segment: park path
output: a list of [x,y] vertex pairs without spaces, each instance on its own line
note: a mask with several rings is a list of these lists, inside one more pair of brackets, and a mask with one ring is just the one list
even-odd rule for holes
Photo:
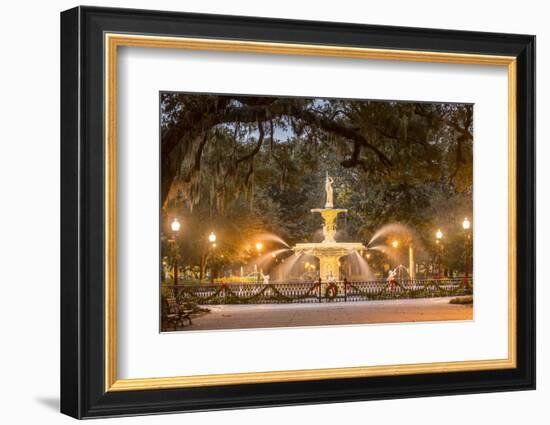
[[180,329],[184,331],[205,330],[268,328],[326,325],[409,322],[432,321],[473,320],[473,311],[472,304],[466,305],[449,304],[450,297],[400,300],[369,301],[344,303],[308,304],[271,304],[249,305],[222,305],[208,306],[211,312],[193,318],[193,324]]

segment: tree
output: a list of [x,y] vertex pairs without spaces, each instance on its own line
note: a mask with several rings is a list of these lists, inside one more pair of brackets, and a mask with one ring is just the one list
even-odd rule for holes
[[[464,177],[458,172],[468,163],[464,157],[465,147],[472,139],[471,105],[420,104],[412,103],[260,97],[198,95],[175,93],[164,93],[161,100],[161,147],[162,169],[161,197],[163,206],[169,197],[175,198],[180,193],[194,205],[199,195],[198,187],[203,156],[208,147],[214,145],[218,151],[223,148],[223,156],[213,163],[218,176],[240,186],[247,186],[254,171],[254,157],[259,154],[264,143],[269,143],[274,161],[283,166],[274,149],[276,132],[294,133],[314,149],[325,143],[336,143],[342,156],[341,165],[347,168],[358,167],[367,172],[399,170],[403,155],[431,161],[437,153],[437,146],[454,153],[455,176]],[[250,134],[258,134],[252,139]]]
[[202,278],[212,257],[206,237],[214,229],[219,238],[216,262],[246,262],[250,256],[243,247],[258,233],[268,231],[280,235],[290,243],[311,240],[312,234],[320,228],[320,218],[310,213],[311,208],[322,206],[323,193],[322,180],[326,170],[335,178],[337,206],[350,210],[340,224],[340,239],[367,241],[377,228],[388,222],[401,222],[415,228],[426,256],[430,255],[433,227],[446,225],[452,216],[471,216],[472,200],[472,106],[463,104],[438,104],[325,99],[199,95],[164,93],[161,98],[161,200],[165,214],[183,214],[197,237],[185,240],[180,244],[182,256],[199,269]]

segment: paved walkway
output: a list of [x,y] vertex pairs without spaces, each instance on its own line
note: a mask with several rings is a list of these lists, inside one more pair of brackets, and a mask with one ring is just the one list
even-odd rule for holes
[[181,330],[191,330],[239,329],[329,325],[408,322],[429,321],[464,320],[473,320],[473,304],[465,305],[448,304],[451,298],[433,298],[431,299],[394,300],[339,303],[282,304],[244,305],[225,305],[207,306],[211,312],[193,318],[193,325],[185,327]]

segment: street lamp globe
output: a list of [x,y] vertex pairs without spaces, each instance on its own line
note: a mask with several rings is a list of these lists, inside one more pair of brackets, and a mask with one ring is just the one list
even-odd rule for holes
[[469,230],[471,225],[471,224],[468,218],[466,217],[463,222],[462,225],[464,230]]
[[213,233],[212,231],[208,237],[210,243],[215,243],[217,238],[214,232]]
[[261,251],[263,248],[263,243],[261,242],[257,242],[255,246],[257,251]]
[[443,236],[443,234],[441,230],[439,228],[436,233],[436,238],[437,240],[441,240]]
[[392,243],[393,248],[397,248],[399,246],[399,242],[397,240],[393,240]]
[[171,224],[171,230],[175,233],[179,232],[181,225],[176,216]]

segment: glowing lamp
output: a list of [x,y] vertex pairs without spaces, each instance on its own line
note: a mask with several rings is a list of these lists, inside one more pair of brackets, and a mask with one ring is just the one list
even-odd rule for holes
[[171,224],[171,230],[175,233],[177,233],[180,229],[181,225],[177,218],[174,218],[173,222]]

